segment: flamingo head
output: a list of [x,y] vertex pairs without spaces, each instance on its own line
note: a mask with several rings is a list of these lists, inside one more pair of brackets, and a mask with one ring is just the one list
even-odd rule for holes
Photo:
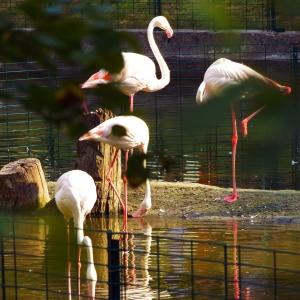
[[284,86],[283,91],[283,95],[289,95],[291,92],[291,87],[287,86]]
[[158,27],[165,31],[168,38],[168,43],[172,37],[174,33],[173,30],[168,21],[164,16],[157,16],[151,21],[149,25],[152,24],[153,27]]
[[103,132],[101,131],[96,131],[90,130],[90,131],[86,133],[79,138],[79,141],[88,140],[98,141],[100,139]]

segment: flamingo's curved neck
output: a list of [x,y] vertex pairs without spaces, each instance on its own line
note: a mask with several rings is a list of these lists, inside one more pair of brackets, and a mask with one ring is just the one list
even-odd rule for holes
[[93,252],[92,244],[91,239],[87,236],[85,236],[82,242],[82,246],[83,244],[87,249],[87,263],[93,265],[94,265]]
[[76,230],[77,234],[77,245],[80,246],[82,245],[84,237],[83,225],[84,221],[83,217],[79,216],[81,215],[78,216],[74,214],[73,216],[74,226]]
[[148,179],[147,179],[145,184],[146,186],[145,190],[145,194],[144,199],[142,203],[148,208],[146,209],[150,209],[151,205],[151,192],[150,183]]
[[147,35],[150,47],[157,61],[161,71],[161,78],[156,81],[155,86],[154,84],[152,88],[155,92],[155,90],[159,90],[166,86],[170,81],[170,71],[164,59],[159,50],[155,41],[153,32],[156,25],[156,23],[154,22],[150,22],[149,27],[148,25]]
[[74,225],[77,231],[77,242],[78,246],[82,246],[86,248],[87,254],[87,263],[86,278],[88,283],[89,299],[94,299],[95,295],[95,289],[97,278],[97,273],[94,265],[93,252],[92,242],[90,238],[88,236],[84,236],[83,227],[83,221],[84,221],[83,217],[79,216],[74,216]]

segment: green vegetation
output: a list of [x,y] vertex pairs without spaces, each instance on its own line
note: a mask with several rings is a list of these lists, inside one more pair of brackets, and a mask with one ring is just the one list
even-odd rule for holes
[[[182,1],[174,0],[168,1],[124,0],[114,1],[106,0],[90,1],[89,8],[98,10],[101,7],[103,15],[110,16],[114,28],[119,29],[144,29],[146,24],[153,16],[161,14],[166,16],[175,29],[210,30],[234,29],[259,30],[269,30],[274,29],[274,26],[294,31],[300,30],[300,0],[289,0],[285,1],[281,0],[270,1],[260,0],[217,0],[213,1],[209,0],[190,0]],[[29,27],[33,25],[24,12],[18,11],[18,5],[21,1],[7,1],[5,0],[1,2],[0,12],[4,12],[7,17],[19,27]],[[87,3],[87,1],[74,1],[63,1],[81,6],[81,2]],[[81,12],[78,12],[83,18],[87,17]],[[65,13],[69,16],[70,11],[66,10]]]

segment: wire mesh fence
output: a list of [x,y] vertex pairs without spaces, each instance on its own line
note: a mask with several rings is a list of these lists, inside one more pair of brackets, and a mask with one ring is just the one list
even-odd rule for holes
[[[192,239],[153,235],[145,228],[144,233],[129,233],[101,230],[96,229],[85,229],[85,233],[93,240],[94,263],[98,276],[96,287],[96,299],[260,299],[298,299],[300,292],[299,284],[300,256],[299,252],[283,251],[238,245],[235,238],[232,244],[212,242],[201,239]],[[87,297],[87,285],[85,275],[87,260],[82,250],[80,282],[77,271],[77,248],[74,231],[71,229],[70,256],[67,255],[67,246],[66,233],[62,228],[65,224],[56,220],[55,224],[41,219],[37,222],[31,221],[0,219],[1,262],[0,275],[2,299],[66,299],[68,292],[68,266],[70,266],[71,292],[73,297],[79,294],[83,300]],[[78,291],[78,282],[81,289]]]
[[[154,93],[136,93],[135,98],[135,109],[150,127],[150,139],[148,163],[152,179],[171,181],[197,181],[201,183],[226,187],[231,185],[231,155],[230,151],[231,135],[230,106],[221,119],[217,120],[211,127],[198,128],[198,107],[195,102],[195,96],[206,69],[216,59],[224,56],[235,61],[244,63],[281,83],[292,86],[293,93],[290,101],[295,107],[294,113],[298,115],[299,94],[297,88],[299,79],[298,56],[299,43],[279,43],[259,44],[254,43],[236,45],[232,47],[223,44],[201,45],[180,44],[160,47],[171,71],[171,83],[161,91]],[[41,161],[47,180],[55,181],[60,174],[73,168],[76,160],[76,140],[70,138],[63,127],[59,128],[44,121],[41,115],[25,110],[20,103],[20,95],[16,94],[14,98],[1,103],[0,119],[0,132],[2,137],[0,141],[0,166],[4,165],[15,160],[27,157],[36,157]],[[274,126],[270,119],[263,120],[258,117],[250,125],[248,139],[240,139],[238,146],[237,169],[238,186],[248,188],[277,189],[299,189],[298,163],[299,150],[299,129],[296,125],[288,132],[284,126]],[[60,68],[56,74],[51,74],[40,68],[33,62],[3,63],[0,67],[0,90],[14,92],[16,82],[20,85],[36,84],[55,89],[59,87],[65,79],[75,77],[78,82],[84,82],[88,76],[81,73],[80,68],[70,68],[62,63]],[[245,101],[237,104],[238,120],[256,110],[251,103]],[[87,89],[85,95],[90,111],[101,106],[101,99],[95,99]]]
[[[113,17],[113,24],[115,28],[122,29],[131,29],[144,28],[144,20],[150,21],[155,15],[162,15],[166,16],[176,29],[209,30],[215,30],[224,29],[224,25],[228,29],[256,30],[291,31],[299,30],[300,6],[298,1],[251,0],[235,1],[231,0],[197,1],[192,0],[184,1],[171,0],[167,1],[161,0],[152,1],[152,0],[102,1],[91,1],[91,5],[99,6],[103,7],[103,12]],[[26,15],[22,14],[18,11],[18,6],[25,0],[19,0],[7,1],[1,1],[0,12],[4,13],[12,21],[16,23],[18,27],[30,27],[31,25]],[[87,1],[74,1],[74,3],[84,3]],[[65,14],[70,14],[70,11]]]
[[[159,92],[149,94],[141,92],[135,95],[135,107],[150,127],[150,140],[148,164],[152,179],[171,181],[193,181],[226,187],[231,185],[231,157],[230,148],[231,134],[230,111],[224,114],[224,118],[217,120],[213,126],[202,128],[198,126],[197,106],[195,102],[195,96],[206,69],[217,58],[224,57],[244,63],[283,84],[292,86],[292,96],[290,100],[295,107],[294,114],[298,117],[299,90],[299,44],[296,39],[298,35],[286,42],[279,40],[287,37],[271,33],[267,42],[261,32],[250,32],[248,36],[227,34],[222,39],[218,38],[212,39],[210,33],[195,34],[192,40],[187,38],[190,31],[176,31],[174,38],[179,37],[173,45],[159,47],[171,71],[171,83]],[[66,79],[74,79],[80,83],[84,82],[90,74],[82,74],[80,67],[70,67],[61,61],[59,70],[54,74],[40,67],[34,61],[0,63],[0,91],[14,93],[14,98],[0,103],[1,107],[0,114],[0,166],[25,157],[35,157],[41,160],[47,180],[55,181],[60,174],[73,168],[76,158],[76,140],[70,139],[65,128],[55,126],[44,121],[42,115],[24,109],[20,103],[22,96],[16,88],[33,84],[48,87],[55,91]],[[176,1],[94,1],[92,5],[100,5],[116,14],[116,28],[145,28],[146,20],[157,14],[166,14],[174,28],[200,29],[193,23],[184,23],[201,16],[202,20],[210,20],[200,23],[203,29],[213,29],[210,11],[222,9],[223,14],[231,18],[238,16],[244,22],[249,23],[254,15],[253,24],[259,25],[256,30],[284,25],[288,29],[283,20],[294,25],[298,15],[297,0],[287,8],[281,1],[211,1],[205,2],[188,1],[183,3]],[[283,126],[272,127],[271,119],[264,121],[258,117],[251,124],[249,136],[245,139],[240,139],[238,146],[237,171],[238,186],[248,188],[277,189],[300,189],[298,162],[299,156],[299,129],[297,123],[287,131]],[[20,16],[16,7],[21,1],[3,1],[0,9],[21,27],[31,27],[26,22],[26,16]],[[237,105],[239,119],[254,110],[251,103],[245,101]],[[90,110],[100,107],[102,102],[85,91]],[[147,43],[141,45],[145,54],[153,58]],[[244,25],[235,27],[231,26],[225,28],[241,28],[252,29]]]

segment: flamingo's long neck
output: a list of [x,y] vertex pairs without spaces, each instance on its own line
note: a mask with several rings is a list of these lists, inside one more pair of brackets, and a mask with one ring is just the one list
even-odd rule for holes
[[74,225],[77,231],[77,242],[78,246],[82,246],[86,248],[87,252],[87,266],[86,277],[88,284],[88,289],[89,299],[93,300],[95,297],[95,290],[97,278],[97,275],[96,270],[94,264],[93,253],[93,249],[91,240],[88,236],[84,236],[83,227],[84,217],[82,216],[75,216],[73,217],[74,221]]
[[[151,203],[151,192],[150,181],[147,179],[145,183],[145,195],[141,205],[142,208],[142,206],[144,207],[148,210],[150,209],[152,204]],[[144,145],[143,147],[143,151],[146,155],[147,151],[147,145]],[[144,159],[143,164],[143,165],[146,170],[146,159]]]
[[76,227],[77,235],[77,245],[80,246],[82,245],[84,237],[84,233],[83,228],[84,218],[82,216],[78,216],[74,215],[73,217],[74,225],[75,229]]
[[150,22],[149,27],[148,25],[147,35],[150,47],[159,65],[161,72],[161,78],[157,79],[156,83],[152,86],[150,87],[154,90],[153,91],[159,90],[166,86],[170,81],[170,71],[163,57],[160,52],[154,39],[153,31],[156,25],[155,22]]
[[143,205],[148,209],[146,210],[150,209],[151,205],[151,192],[150,183],[148,179],[147,179],[145,183],[145,194],[144,199],[141,205]]
[[[151,207],[152,203],[151,202],[151,192],[150,181],[147,179],[145,183],[145,195],[143,200],[140,206],[138,211],[131,216],[135,217],[140,217],[144,215]],[[142,152],[145,154],[147,153],[147,145],[143,145],[140,150]],[[146,168],[146,160],[145,158],[143,162],[144,168]]]

